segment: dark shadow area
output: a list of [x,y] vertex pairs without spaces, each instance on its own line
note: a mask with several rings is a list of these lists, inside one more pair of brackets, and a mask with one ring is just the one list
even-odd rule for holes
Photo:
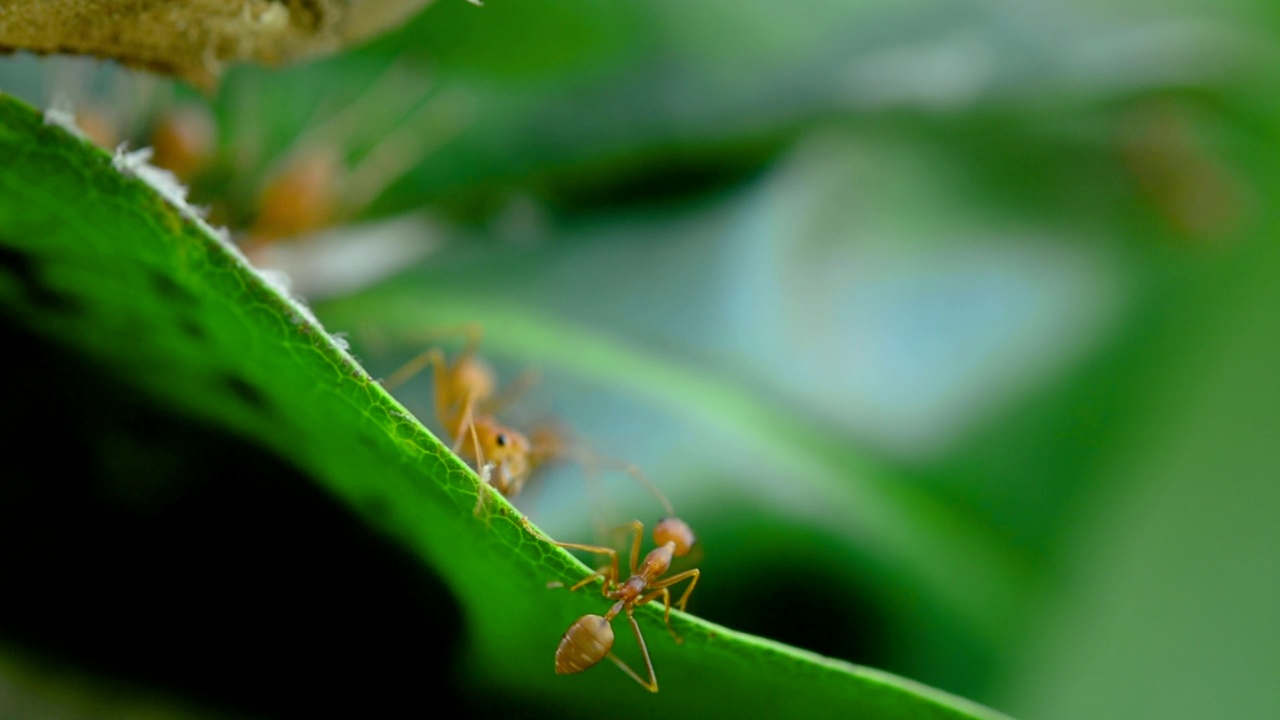
[[647,157],[618,158],[616,163],[593,172],[578,168],[570,180],[551,176],[544,184],[542,198],[561,213],[596,212],[602,210],[659,208],[721,193],[757,177],[777,153],[780,145],[774,138],[750,143],[745,142],[718,149],[672,149]]
[[799,527],[772,526],[766,529],[752,517],[757,511],[745,507],[725,515],[751,519],[743,523],[708,527],[703,539],[705,547],[730,548],[737,560],[695,547],[696,564],[704,573],[688,607],[694,614],[733,629],[765,637],[811,651],[865,665],[901,672],[895,665],[891,650],[898,639],[893,636],[889,619],[893,614],[870,588],[838,580],[839,576],[823,571],[827,565],[835,566],[831,543],[818,534]]
[[179,693],[207,707],[277,718],[425,716],[454,704],[460,696],[449,671],[462,639],[460,609],[439,580],[390,539],[377,534],[288,463],[242,438],[156,406],[114,377],[27,332],[0,311],[0,331],[7,340],[0,421],[5,429],[0,445],[6,464],[0,491],[0,640],[111,678]]

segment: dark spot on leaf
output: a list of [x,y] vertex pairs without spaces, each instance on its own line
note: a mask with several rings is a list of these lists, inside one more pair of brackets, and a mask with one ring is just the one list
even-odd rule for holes
[[223,384],[232,394],[257,411],[265,413],[271,410],[270,405],[265,395],[255,386],[241,377],[227,373],[223,378]]
[[49,287],[42,279],[38,261],[30,255],[17,250],[7,244],[4,239],[0,237],[0,271],[12,277],[19,285],[25,299],[30,303],[47,310],[59,312],[69,312],[78,311],[81,307],[79,300],[64,292]]
[[835,545],[829,537],[805,528],[780,528],[762,535],[745,526],[717,535],[714,545],[718,547],[733,547],[753,561],[743,566],[724,567],[725,558],[712,554],[697,564],[707,581],[699,583],[690,600],[689,611],[709,621],[827,655],[859,663],[901,672],[890,653],[890,630],[891,610],[870,587],[823,570],[834,561],[827,555]]
[[195,341],[202,342],[207,339],[207,334],[203,326],[191,317],[184,315],[179,317],[178,322],[180,330],[189,338]]
[[179,284],[169,276],[159,271],[152,271],[150,278],[153,286],[159,296],[166,300],[189,306],[198,305],[198,300],[194,294]]

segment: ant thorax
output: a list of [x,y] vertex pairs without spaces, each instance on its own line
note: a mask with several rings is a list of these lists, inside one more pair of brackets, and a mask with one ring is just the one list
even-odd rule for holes
[[621,599],[625,602],[639,597],[648,587],[648,580],[641,574],[629,578],[609,594],[609,597]]

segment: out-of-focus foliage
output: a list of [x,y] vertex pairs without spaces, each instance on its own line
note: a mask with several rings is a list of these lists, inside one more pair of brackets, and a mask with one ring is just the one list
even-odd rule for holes
[[[478,319],[503,378],[534,365],[544,379],[512,414],[527,425],[554,416],[603,450],[644,466],[701,534],[703,578],[690,610],[715,622],[906,675],[1023,717],[1275,717],[1280,705],[1267,671],[1280,665],[1274,551],[1276,389],[1271,369],[1280,358],[1274,322],[1280,110],[1275,99],[1280,19],[1268,3],[908,3],[560,2],[544,5],[491,1],[482,9],[440,2],[396,33],[331,60],[281,71],[234,70],[212,105],[222,133],[218,165],[193,191],[233,228],[252,223],[254,195],[276,161],[300,140],[323,139],[369,182],[353,184],[348,219],[409,218],[268,251],[331,328],[350,332],[356,354],[382,375],[430,343],[439,325]],[[642,495],[622,479],[605,484],[609,509],[594,508],[572,467],[531,488],[517,503],[554,536],[590,542],[599,515],[621,522]],[[0,69],[0,87],[48,100],[54,73],[22,56]],[[424,378],[396,392],[419,417],[430,417],[430,384]],[[383,152],[404,161],[391,172],[364,161]],[[82,95],[99,101],[108,87],[87,83]],[[134,138],[145,138],[146,117],[133,121]]]
[[[563,627],[598,608],[592,593],[549,593],[549,580],[568,587],[592,571],[517,521],[508,505],[496,498],[479,519],[474,499],[481,481],[397,405],[310,316],[250,267],[184,207],[162,203],[165,185],[132,156],[107,154],[42,119],[31,107],[0,97],[0,187],[6,188],[0,207],[0,304],[23,319],[21,329],[104,366],[124,386],[151,397],[158,407],[245,434],[291,462],[375,527],[392,535],[439,574],[466,610],[468,651],[474,658],[475,681],[535,698],[548,707],[586,714],[594,700],[581,684],[547,686],[543,658]],[[820,717],[999,719],[1000,715],[900,678],[802,652],[678,614],[672,625],[681,643],[654,644],[651,653],[672,676],[700,674],[707,686],[670,681],[660,700],[666,708],[745,714],[766,707],[752,692],[769,697],[769,706]],[[658,604],[639,609],[652,635],[664,630]],[[13,487],[13,512],[39,493]],[[28,608],[37,592],[15,601]],[[88,207],[75,207],[82,197],[96,198]]]

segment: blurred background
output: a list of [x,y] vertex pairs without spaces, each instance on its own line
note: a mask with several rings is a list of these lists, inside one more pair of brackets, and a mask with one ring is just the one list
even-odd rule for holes
[[[38,104],[70,108],[106,147],[161,145],[165,122],[194,138],[164,158],[257,265],[283,270],[330,331],[342,331],[373,376],[384,377],[428,345],[460,346],[440,331],[470,322],[484,327],[483,351],[505,381],[533,368],[540,380],[506,415],[519,428],[555,424],[598,451],[642,466],[700,535],[703,577],[689,609],[708,620],[918,680],[1023,718],[1273,718],[1280,715],[1280,554],[1280,318],[1280,249],[1274,188],[1280,187],[1280,14],[1265,2],[798,2],[567,0],[546,4],[441,0],[399,31],[334,57],[280,70],[234,68],[213,96],[97,61],[17,55],[0,59],[0,88]],[[515,502],[555,538],[588,542],[639,506],[655,521],[662,510],[624,475],[610,475],[594,502],[579,467],[543,472]],[[27,682],[26,650],[9,650],[0,666],[0,716],[77,716]],[[395,395],[435,431],[429,377],[397,387]],[[272,707],[231,704],[248,713],[275,716]]]

